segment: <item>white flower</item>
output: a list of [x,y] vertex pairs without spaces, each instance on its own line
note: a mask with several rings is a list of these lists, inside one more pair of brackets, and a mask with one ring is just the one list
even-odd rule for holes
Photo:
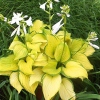
[[22,12],[20,13],[14,13],[13,11],[13,16],[11,22],[10,20],[10,24],[14,24],[15,22],[18,26],[19,24],[19,22],[24,19],[23,18],[22,16],[21,18]]
[[70,17],[70,14],[65,15],[68,17]]
[[50,2],[50,8],[53,9],[52,2]]
[[61,2],[58,0],[53,0],[56,2]]
[[11,37],[15,34],[20,35],[20,25],[12,32]]
[[5,16],[4,19],[5,23],[7,20],[7,18]]
[[90,41],[89,44],[93,47],[97,49],[99,49],[99,46],[96,45],[91,43]]
[[32,22],[32,18],[30,17],[29,19],[25,21],[28,26],[32,26],[33,25]]
[[47,2],[43,3],[45,4],[40,5],[40,8],[44,10],[45,10],[45,7]]
[[61,24],[61,23],[63,19],[61,19],[61,20],[52,26],[52,33],[55,34],[64,24],[65,23]]

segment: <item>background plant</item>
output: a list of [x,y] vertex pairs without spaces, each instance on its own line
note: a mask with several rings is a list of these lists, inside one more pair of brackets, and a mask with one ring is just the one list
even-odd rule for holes
[[[72,37],[74,38],[77,37],[86,38],[89,32],[92,31],[96,31],[97,35],[98,33],[98,38],[100,38],[100,4],[99,0],[61,0],[61,4],[68,4],[70,7],[70,15],[71,15],[67,22],[66,29],[67,27],[68,32],[72,33]],[[12,12],[22,12],[27,15],[32,16],[34,22],[35,19],[40,19],[47,23],[48,17],[45,13],[45,12],[40,9],[39,8],[39,2],[43,3],[46,0],[40,1],[42,0],[8,0],[10,1],[5,0],[1,0],[0,3],[0,13],[9,18],[13,17],[12,16]],[[91,62],[94,66],[94,70],[89,73],[89,78],[91,81],[91,82],[86,80],[82,83],[79,79],[75,80],[73,80],[77,85],[78,83],[78,88],[76,84],[76,92],[77,92],[81,91],[82,93],[78,96],[81,97],[77,100],[82,100],[82,96],[84,96],[84,92],[86,91],[89,93],[94,93],[99,94],[100,85],[99,87],[100,81],[100,76],[99,72],[100,68],[100,50],[96,50],[96,52],[90,57],[89,58]],[[0,55],[3,56],[10,52],[7,49],[10,43],[13,39],[13,38],[12,36],[11,38],[9,34],[12,30],[13,29],[8,27],[10,26],[0,20]],[[8,85],[9,88],[7,88],[7,83],[5,83],[9,81],[4,81],[9,79],[5,78],[1,78],[1,87],[0,91],[3,91],[3,94],[6,86],[7,91],[2,95],[1,93],[1,97],[7,96],[8,97],[3,99],[6,100],[8,100],[9,97],[13,100],[14,95],[13,96],[9,96],[12,95],[10,93],[12,90],[12,94],[15,94],[13,93],[17,94],[13,88]],[[55,4],[54,11],[58,12],[59,10],[59,4]],[[23,93],[21,93],[17,98],[19,100],[23,97]],[[59,19],[59,17],[56,17],[53,21],[53,23],[57,22]],[[100,41],[100,39],[99,39],[96,44],[99,45]],[[24,91],[24,95],[27,95],[28,93]],[[90,99],[91,100],[91,96],[96,97],[95,95],[90,95]],[[28,99],[28,97],[30,98],[32,96],[27,96]],[[84,99],[86,100],[86,97],[85,95]],[[9,95],[6,94],[9,93],[10,95]],[[89,98],[87,99],[88,100],[89,100]]]

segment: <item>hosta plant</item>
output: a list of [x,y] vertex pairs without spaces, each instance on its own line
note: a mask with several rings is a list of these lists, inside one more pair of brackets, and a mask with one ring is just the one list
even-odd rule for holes
[[[41,7],[45,12],[49,14],[49,25],[45,24],[44,22],[40,20],[35,20],[32,24],[31,17],[28,19],[28,15],[22,16],[22,13],[13,13],[13,16],[11,21],[0,15],[1,18],[9,24],[11,25],[13,24],[17,24],[17,26],[11,34],[11,37],[15,35],[14,39],[10,45],[9,50],[13,52],[8,55],[8,56],[0,58],[0,75],[2,75],[9,76],[9,80],[11,85],[12,86],[20,93],[22,89],[23,89],[36,96],[35,92],[38,86],[42,87],[42,90],[45,100],[53,100],[55,96],[57,93],[59,94],[61,99],[64,100],[75,100],[76,98],[76,94],[74,91],[74,86],[72,81],[70,80],[72,79],[81,78],[79,79],[83,80],[88,77],[88,72],[93,69],[93,65],[89,62],[88,57],[88,56],[92,55],[95,51],[94,47],[95,48],[98,49],[100,48],[96,45],[92,44],[91,41],[95,41],[98,39],[96,33],[94,32],[89,33],[87,39],[78,38],[74,38],[74,40],[71,36],[71,33],[67,32],[65,27],[66,23],[66,17],[70,17],[69,12],[69,6],[65,5],[61,7],[61,13],[57,13],[61,18],[61,20],[54,25],[52,27],[51,23],[51,19],[55,16],[51,14],[53,2],[51,0],[47,0],[44,4],[40,5],[40,9]],[[59,2],[59,0],[55,0],[55,2]],[[45,10],[47,8],[49,11]],[[29,28],[26,27],[29,26]]]

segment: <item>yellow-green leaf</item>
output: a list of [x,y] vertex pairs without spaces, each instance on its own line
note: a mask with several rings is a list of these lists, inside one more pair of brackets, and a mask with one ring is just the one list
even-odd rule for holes
[[26,56],[27,56],[28,53],[27,48],[22,45],[16,45],[13,50],[15,56],[15,60],[22,58]]
[[84,43],[84,40],[80,39],[73,39],[69,46],[69,48],[71,52],[71,54],[74,54],[79,51],[82,47]]
[[8,55],[10,56],[0,58],[0,71],[14,71],[18,70],[18,67],[17,62],[19,61],[15,60],[14,61],[15,57],[14,55]]
[[18,92],[19,94],[20,92],[23,88],[20,83],[18,79],[18,72],[13,72],[10,76],[10,83]]
[[61,76],[59,75],[54,76],[46,75],[45,76],[43,80],[43,92],[45,100],[51,100],[51,99],[58,91],[60,87],[61,81]]
[[41,68],[37,68],[33,70],[34,74],[32,75],[30,75],[30,81],[29,82],[30,86],[36,82],[41,82],[41,79],[44,73],[43,73]]
[[34,66],[43,66],[47,65],[47,60],[48,60],[47,56],[42,53],[38,53],[38,55],[34,62]]
[[52,75],[56,75],[60,73],[61,71],[61,67],[57,68],[56,69],[57,65],[57,61],[53,60],[49,60],[47,65],[43,67],[42,71],[48,74]]
[[88,77],[87,70],[86,72],[85,67],[84,69],[82,65],[80,65],[80,63],[73,61],[69,61],[66,63],[66,67],[64,68],[63,66],[62,70],[65,76],[72,78],[82,78],[80,79],[87,78]]
[[30,86],[29,84],[30,78],[31,77],[20,72],[19,73],[19,80],[21,84],[24,88],[24,89],[30,93],[34,94],[35,96],[35,91],[38,85],[38,82],[36,82]]
[[32,43],[38,43],[43,42],[47,42],[46,37],[42,34],[35,34],[32,38]]
[[0,71],[0,75],[4,76],[2,75],[7,76],[11,76],[9,75],[13,72],[9,71]]
[[72,56],[73,59],[82,64],[84,68],[88,71],[94,68],[93,67],[93,66],[85,55],[80,53],[76,53],[76,54]]
[[62,100],[76,100],[75,97],[75,92],[74,91],[72,82],[68,79],[67,78],[63,78],[60,86],[59,93],[60,96]]
[[91,46],[89,44],[84,54],[87,56],[88,56],[92,55],[95,51],[95,49]]
[[70,57],[70,52],[67,44],[62,42],[57,46],[57,47],[55,51],[55,52],[54,56],[57,61],[63,62],[67,61]]
[[34,61],[33,60],[32,58],[28,56],[26,59],[26,61],[22,60],[20,60],[18,64],[19,68],[20,71],[27,75],[33,74],[32,66]]
[[[38,33],[42,33],[42,29],[44,24],[43,23],[42,21],[38,20],[37,20],[32,24],[34,25],[30,27],[30,32],[33,32],[34,32],[34,31]],[[34,33],[32,33],[32,34],[33,34]]]
[[47,39],[48,43],[45,48],[45,53],[52,58],[54,58],[54,56],[55,50],[57,46],[60,42],[60,40],[53,35],[47,35]]

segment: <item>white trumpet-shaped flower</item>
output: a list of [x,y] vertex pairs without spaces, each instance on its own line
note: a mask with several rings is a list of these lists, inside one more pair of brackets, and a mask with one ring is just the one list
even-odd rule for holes
[[61,19],[61,20],[52,26],[52,33],[55,34],[64,24],[65,23],[61,24],[61,23],[63,19]]
[[28,26],[32,26],[32,18],[30,16],[29,19],[25,21]]
[[56,2],[61,2],[58,0],[53,0]]
[[18,35],[20,35],[20,25],[12,32],[11,37],[15,34]]
[[13,11],[13,16],[11,22],[10,20],[10,24],[12,24],[17,23],[15,24],[19,25],[19,22],[24,19],[22,18],[24,17],[20,17],[22,16],[22,12],[20,13],[14,13]]
[[48,2],[44,2],[46,3],[40,4],[40,8],[44,10],[45,12],[45,7],[47,3]]
[[52,2],[50,2],[50,9],[53,9]]
[[89,43],[90,45],[96,49],[100,49],[98,48],[100,47],[90,42]]

